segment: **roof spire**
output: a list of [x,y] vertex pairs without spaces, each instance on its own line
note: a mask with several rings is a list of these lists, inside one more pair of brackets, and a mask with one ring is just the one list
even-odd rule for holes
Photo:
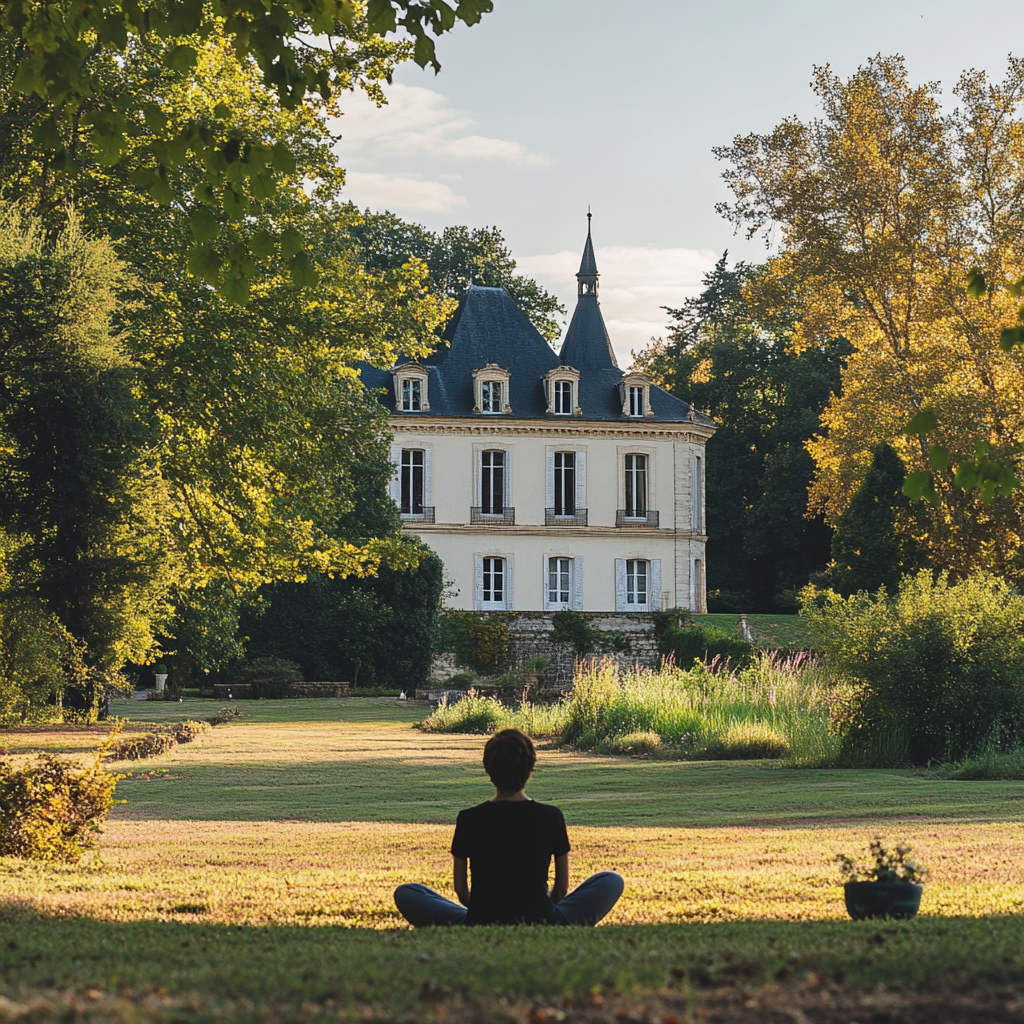
[[598,274],[591,235],[591,221],[592,215],[588,204],[588,232],[579,271],[577,275],[578,283],[578,298],[589,296],[598,297]]
[[598,273],[590,229],[592,215],[588,206],[588,232],[578,275],[578,301],[560,353],[561,363],[583,370],[591,370],[617,368],[617,364],[602,316],[598,300]]

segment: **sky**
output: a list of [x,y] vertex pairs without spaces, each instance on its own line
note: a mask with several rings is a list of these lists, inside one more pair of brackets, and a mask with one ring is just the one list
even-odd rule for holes
[[589,204],[601,285],[601,305],[621,367],[666,328],[664,306],[675,307],[700,290],[702,276],[727,249],[731,259],[762,260],[765,245],[736,235],[714,208],[728,197],[713,149],[743,134],[769,131],[786,117],[812,118],[817,108],[809,85],[813,67],[826,64],[845,78],[875,53],[904,55],[912,82],[940,81],[948,98],[961,71],[974,67],[1000,79],[1010,51],[1024,57],[1024,7],[1001,0],[968,4],[960,0],[860,0],[856,3],[827,0],[630,0],[494,0],[495,11],[472,28],[461,26],[437,42],[441,74],[402,65],[380,110],[357,93],[346,98],[337,150],[347,173],[346,196],[363,208],[387,210],[436,230],[452,224],[500,227],[521,270],[562,298],[571,317]]

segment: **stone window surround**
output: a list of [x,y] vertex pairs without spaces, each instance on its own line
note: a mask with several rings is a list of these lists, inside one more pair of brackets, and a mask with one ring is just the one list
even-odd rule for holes
[[414,361],[394,367],[390,371],[394,378],[395,408],[397,413],[406,415],[414,411],[402,409],[402,383],[407,380],[417,380],[421,382],[421,411],[430,412],[428,388],[429,373],[426,367]]
[[[554,611],[568,608],[574,610],[583,611],[583,603],[582,589],[583,581],[583,556],[564,553],[559,550],[543,554],[542,571],[543,593],[543,606],[545,611]],[[549,563],[551,558],[559,558],[568,559],[570,563],[570,600],[568,604],[560,602],[551,603],[549,599]]]
[[640,444],[619,444],[617,448],[617,509],[626,509],[625,466],[625,459],[627,455],[645,455],[647,460],[646,472],[647,480],[647,507],[649,511],[659,511],[657,499],[656,472],[656,456],[657,448],[653,446]]
[[[390,459],[394,468],[394,473],[390,482],[390,494],[396,505],[401,509],[401,488],[402,456],[403,450],[420,450],[424,452],[424,472],[423,505],[429,508],[433,508],[432,487],[432,442],[416,439],[404,443],[400,440],[393,442],[390,447]],[[416,521],[423,517],[400,513],[402,519]]]
[[652,380],[648,375],[637,372],[630,372],[625,375],[620,383],[620,396],[622,400],[622,416],[632,419],[637,419],[641,417],[630,416],[629,399],[630,387],[639,387],[643,389],[644,419],[652,419],[654,415],[650,400],[650,391],[652,384]]
[[[485,551],[477,551],[473,553],[474,565],[474,609],[479,611],[490,610],[514,610],[514,552],[497,550],[493,548]],[[484,558],[500,558],[504,560],[503,593],[503,599],[500,605],[494,602],[484,603],[482,599],[482,576],[483,568],[482,563]]]
[[497,441],[492,442],[474,442],[473,447],[473,507],[480,507],[482,503],[482,488],[481,483],[482,463],[481,456],[484,451],[501,451],[505,453],[505,461],[503,477],[504,483],[504,506],[509,507],[514,507],[513,494],[514,445]]
[[576,485],[575,504],[578,509],[587,509],[587,443],[553,443],[545,446],[545,508],[554,507],[554,456],[556,452],[571,452],[576,455],[575,477]]
[[[494,415],[512,414],[509,391],[510,375],[510,369],[505,369],[494,363],[488,363],[483,368],[472,369],[474,402],[473,414]],[[491,413],[483,414],[482,409],[482,390],[481,385],[486,382],[500,382],[502,386],[502,408],[500,413]]]
[[547,415],[563,417],[569,415],[565,413],[556,413],[554,408],[555,394],[554,383],[567,381],[572,384],[573,392],[573,408],[572,417],[582,417],[583,413],[580,404],[579,393],[580,371],[570,366],[560,365],[542,376],[547,407],[546,411]]

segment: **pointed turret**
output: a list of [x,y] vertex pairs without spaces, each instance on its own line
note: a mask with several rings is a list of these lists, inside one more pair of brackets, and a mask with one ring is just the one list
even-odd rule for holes
[[560,352],[560,363],[582,370],[617,368],[617,363],[603,319],[598,300],[598,286],[599,278],[590,229],[591,215],[588,211],[588,232],[579,271],[576,276],[578,281],[578,302]]

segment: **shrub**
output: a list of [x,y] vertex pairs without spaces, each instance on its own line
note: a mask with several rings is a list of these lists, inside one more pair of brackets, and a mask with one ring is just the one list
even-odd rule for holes
[[704,747],[703,756],[710,760],[778,759],[788,756],[790,749],[786,738],[775,729],[761,722],[734,722],[717,735],[707,741]]
[[10,761],[0,761],[0,856],[15,856],[49,861],[78,862],[85,851],[95,847],[102,823],[111,807],[118,775],[110,774],[100,767],[100,757],[108,748],[104,743],[92,764],[83,767],[69,759],[51,754],[40,755],[34,762],[17,769]]
[[[458,673],[449,678],[444,685],[444,688],[457,689],[471,688],[478,681],[478,677],[472,673]],[[441,684],[438,684],[438,688],[441,688]]]
[[280,699],[286,697],[288,686],[292,683],[302,681],[302,675],[298,665],[291,661],[274,657],[261,657],[241,664],[231,672],[233,682],[249,684],[251,698]]
[[547,657],[541,656],[533,656],[527,660],[524,669],[527,673],[540,675],[546,673],[551,667],[551,661]]
[[471,689],[465,696],[450,705],[445,697],[435,710],[420,726],[424,731],[446,733],[485,733],[505,717],[506,711],[499,701],[493,698],[479,696]]
[[948,772],[948,778],[955,780],[968,781],[986,780],[999,781],[1007,780],[1024,781],[1024,749],[1017,749],[1004,752],[990,749],[968,759]]
[[214,716],[207,720],[211,726],[216,726],[228,723],[235,720],[241,716],[241,711],[236,708],[224,707]]
[[[190,742],[197,736],[211,730],[211,723],[187,720],[176,725],[151,732],[129,735],[110,747],[110,760],[136,760],[159,755],[169,750],[176,745]],[[221,719],[223,711],[216,718]]]
[[654,731],[639,731],[630,733],[607,740],[596,748],[598,752],[630,754],[634,756],[643,756],[661,747],[661,737]]
[[753,649],[739,636],[706,624],[689,624],[693,621],[682,617],[674,611],[656,613],[653,617],[655,634],[660,652],[664,655],[673,657],[677,665],[687,668],[697,661],[727,660],[737,666],[749,664]]
[[998,733],[1006,750],[1021,746],[1024,739],[1024,600],[1003,581],[980,573],[953,585],[944,573],[934,577],[927,571],[904,577],[894,598],[881,588],[876,594],[859,593],[845,599],[832,592],[805,594],[805,610],[814,644],[828,668],[844,682],[849,690],[835,712],[835,725],[843,739],[843,756],[847,763],[887,765],[909,760],[920,765],[931,760],[958,761],[977,753],[991,736]]
[[502,621],[483,616],[479,613],[460,611],[448,611],[442,616],[436,644],[436,650],[452,653],[457,664],[484,673],[492,671],[508,660],[508,626]]
[[554,613],[552,617],[553,628],[549,636],[552,643],[564,643],[571,646],[576,657],[580,659],[594,652],[607,653],[628,653],[631,649],[631,642],[622,631],[603,631],[591,625],[589,619],[581,612],[568,609],[564,609]]

